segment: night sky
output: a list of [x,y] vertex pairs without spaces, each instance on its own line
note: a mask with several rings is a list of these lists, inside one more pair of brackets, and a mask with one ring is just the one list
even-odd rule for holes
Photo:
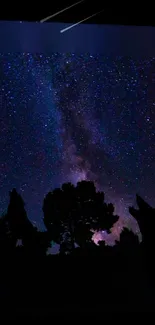
[[137,226],[128,213],[128,206],[135,204],[135,194],[139,194],[151,204],[155,206],[154,190],[155,186],[155,58],[137,59],[125,56],[108,56],[94,54],[54,53],[49,55],[26,53],[14,53],[0,54],[0,192],[0,213],[6,211],[9,200],[9,192],[14,186],[24,198],[29,219],[37,223],[38,227],[43,227],[42,219],[43,215],[42,210],[43,198],[49,191],[67,181],[76,182],[83,179],[94,181],[98,189],[105,191],[105,201],[114,203],[117,213],[121,218],[117,225],[113,230],[114,235],[118,235],[122,226],[126,224],[137,232]]

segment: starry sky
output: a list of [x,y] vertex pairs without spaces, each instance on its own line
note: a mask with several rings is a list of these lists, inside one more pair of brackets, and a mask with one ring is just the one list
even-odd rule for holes
[[[82,179],[94,181],[98,189],[105,191],[105,200],[114,204],[120,219],[113,229],[113,237],[118,237],[122,226],[127,225],[138,233],[138,227],[128,213],[128,206],[135,204],[135,196],[137,192],[151,204],[155,206],[155,199],[153,194],[155,189],[155,84],[155,56],[141,59],[124,56],[109,56],[87,53],[80,54],[74,53],[53,53],[49,55],[25,52],[15,53],[0,53],[0,58],[0,195],[0,213],[6,211],[9,200],[9,190],[15,187],[24,199],[28,216],[39,228],[43,228],[42,213],[43,198],[49,191],[67,181],[74,183]],[[112,241],[111,236],[108,241]]]

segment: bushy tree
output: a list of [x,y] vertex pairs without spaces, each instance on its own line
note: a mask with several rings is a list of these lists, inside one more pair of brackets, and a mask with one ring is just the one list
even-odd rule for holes
[[86,245],[91,242],[92,233],[90,229],[101,230],[99,229],[105,230],[103,229],[109,230],[112,226],[119,218],[113,214],[114,208],[112,204],[106,204],[104,201],[104,192],[97,192],[94,183],[90,181],[81,181],[75,186],[70,183],[63,184],[61,188],[56,189],[46,195],[43,204],[44,219],[44,223],[47,229],[51,235],[52,240],[60,244],[60,249],[63,253],[68,251],[69,252],[73,251],[76,243],[82,247]]

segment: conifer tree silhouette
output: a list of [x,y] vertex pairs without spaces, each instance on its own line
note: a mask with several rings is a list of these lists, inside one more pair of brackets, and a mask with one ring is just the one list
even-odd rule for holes
[[26,210],[25,209],[25,205],[23,200],[20,194],[17,193],[16,189],[13,189],[10,193],[10,200],[7,211],[7,216],[6,216],[8,224],[9,224],[9,228],[16,240],[20,239],[24,240],[24,238],[31,234],[34,230],[34,228],[27,216]]
[[0,221],[0,256],[5,256],[5,257],[12,254],[12,251],[15,249],[16,243],[9,228],[9,227],[8,223],[6,219],[6,215],[5,214],[1,216]]
[[17,193],[16,189],[13,189],[10,193],[10,200],[5,218],[5,223],[6,221],[10,234],[11,234],[12,242],[16,245],[18,240],[22,240],[22,247],[19,247],[15,250],[17,251],[21,254],[25,256],[32,256],[36,255],[40,256],[45,255],[47,250],[49,246],[50,248],[50,243],[47,232],[42,232],[38,231],[36,227],[34,227],[28,218],[27,215],[24,202],[20,194]]

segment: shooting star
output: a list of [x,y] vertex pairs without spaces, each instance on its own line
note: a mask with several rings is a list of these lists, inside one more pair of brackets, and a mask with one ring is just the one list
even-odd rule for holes
[[42,23],[50,19],[51,19],[56,16],[62,13],[62,12],[66,12],[64,11],[68,10],[73,7],[85,1],[86,0],[82,0],[80,1],[79,1],[71,5],[70,6],[63,9],[45,18],[40,21]]
[[60,30],[60,33],[63,33],[72,28],[76,26],[89,19],[104,11],[105,10],[100,10],[102,11],[97,12],[94,14],[76,23],[70,26],[65,28],[65,29]]

